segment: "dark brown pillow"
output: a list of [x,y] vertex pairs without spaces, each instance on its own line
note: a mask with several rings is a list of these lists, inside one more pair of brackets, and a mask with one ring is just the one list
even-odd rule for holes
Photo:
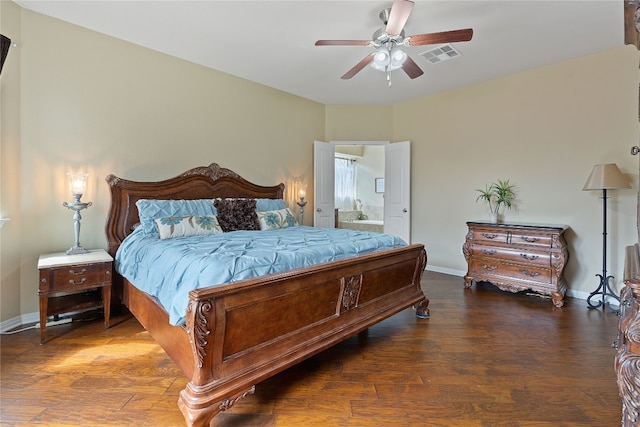
[[260,230],[259,222],[256,212],[256,199],[215,199],[214,204],[217,210],[217,219],[223,231],[227,232],[239,230]]

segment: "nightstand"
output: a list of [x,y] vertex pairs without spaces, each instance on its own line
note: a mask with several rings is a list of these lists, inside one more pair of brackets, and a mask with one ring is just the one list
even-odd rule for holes
[[[39,289],[40,343],[44,342],[47,317],[63,313],[83,311],[87,309],[103,306],[105,323],[105,328],[109,327],[113,259],[105,250],[95,249],[83,254],[68,255],[64,252],[41,255],[38,260],[39,278]],[[101,301],[93,294],[87,291],[102,288],[102,296]]]

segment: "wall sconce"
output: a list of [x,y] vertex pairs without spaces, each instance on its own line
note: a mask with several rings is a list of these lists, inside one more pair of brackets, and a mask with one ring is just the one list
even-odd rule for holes
[[299,193],[300,201],[296,202],[297,204],[300,208],[300,225],[303,225],[304,212],[304,208],[307,204],[307,201],[305,201],[306,192],[304,188],[300,188]]
[[93,204],[90,202],[86,203],[81,201],[82,196],[86,190],[87,173],[67,173],[67,174],[74,201],[69,203],[65,202],[64,201],[63,206],[74,211],[74,243],[72,247],[65,252],[69,255],[87,253],[88,251],[81,246],[79,241],[80,227],[80,222],[81,218],[80,211],[87,208]]

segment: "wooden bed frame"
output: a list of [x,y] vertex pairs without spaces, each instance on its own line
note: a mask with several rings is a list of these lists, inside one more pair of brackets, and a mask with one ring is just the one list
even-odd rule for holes
[[[114,274],[114,293],[191,380],[180,394],[178,404],[188,426],[207,427],[215,415],[254,391],[256,384],[408,307],[415,306],[418,318],[429,318],[428,302],[421,289],[420,280],[426,265],[426,253],[423,245],[415,244],[405,247],[260,277],[230,284],[191,291],[185,326],[170,326],[168,314],[157,301],[138,289],[118,274]],[[135,202],[140,199],[154,199],[257,198],[283,199],[284,185],[265,187],[248,182],[233,171],[212,164],[189,170],[177,177],[157,182],[135,182],[109,175],[106,179],[110,187],[111,201],[106,226],[109,253],[114,256],[123,239],[130,234],[139,220]]]

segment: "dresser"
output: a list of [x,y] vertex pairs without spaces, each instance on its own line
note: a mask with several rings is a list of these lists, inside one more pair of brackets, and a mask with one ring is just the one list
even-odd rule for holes
[[[47,320],[48,316],[71,312],[77,312],[102,306],[104,311],[105,327],[109,327],[113,259],[105,250],[98,249],[82,254],[68,255],[64,252],[41,255],[38,262],[39,276],[39,292],[40,344],[44,343]],[[88,292],[95,289],[101,289],[102,298],[96,298],[95,292]]]
[[564,225],[522,224],[494,223],[478,221],[467,222],[468,232],[462,249],[469,268],[464,278],[465,287],[470,287],[474,281],[486,281],[505,291],[515,292],[530,290],[546,295],[550,295],[555,306],[560,307],[564,305],[564,296],[567,288],[563,272],[569,256],[564,234],[568,227]]

